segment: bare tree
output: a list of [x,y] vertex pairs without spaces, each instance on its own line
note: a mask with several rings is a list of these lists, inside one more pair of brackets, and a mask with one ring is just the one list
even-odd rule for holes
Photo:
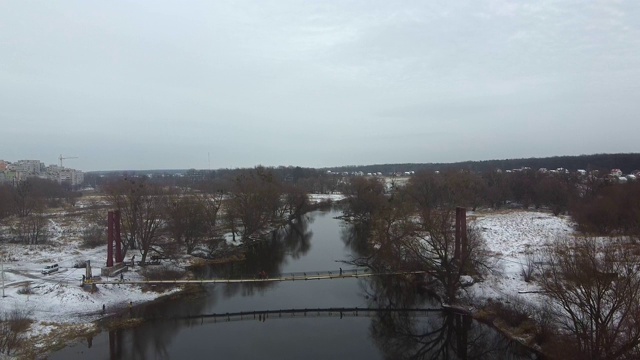
[[567,180],[557,176],[547,176],[538,183],[536,187],[536,191],[542,203],[550,207],[554,215],[558,215],[567,210],[571,194],[573,190]]
[[38,245],[48,240],[50,234],[49,231],[49,221],[41,211],[37,211],[23,217],[18,217],[15,221],[14,225],[11,228],[11,233],[20,241],[28,245]]
[[168,193],[162,187],[149,183],[143,178],[136,178],[132,179],[126,179],[110,184],[106,188],[109,198],[113,206],[121,211],[122,229],[126,240],[123,245],[123,251],[125,255],[128,249],[139,249],[141,256],[141,263],[145,262],[149,252],[158,242],[161,230],[165,224],[164,215]]
[[208,244],[212,241],[219,238],[218,219],[218,215],[222,202],[222,193],[208,194],[189,193],[187,194],[177,194],[172,197],[171,201],[167,202],[167,221],[168,229],[174,238],[186,248],[186,252],[190,254],[201,244],[206,241]]
[[306,192],[302,189],[298,187],[293,186],[289,186],[284,189],[285,194],[281,212],[282,212],[281,217],[288,221],[292,219],[300,217],[303,214],[308,211],[309,207],[310,207],[309,198]]
[[4,185],[0,184],[0,220],[11,215],[14,213],[14,208],[12,202],[12,189],[8,185]]
[[234,180],[232,188],[230,192],[230,198],[226,205],[226,215],[227,221],[235,234],[238,229],[241,232],[242,240],[246,241],[266,230],[276,222],[281,220],[278,216],[281,206],[281,188],[279,183],[275,178],[272,173],[261,167],[252,170],[243,172]]
[[540,278],[540,284],[555,304],[557,311],[556,318],[563,329],[575,340],[577,359],[637,359],[639,355],[640,337],[640,277],[633,268],[638,259],[633,259],[623,243],[615,240],[602,241],[595,238],[580,237],[580,238],[559,238],[552,245],[546,255],[546,265]]
[[4,315],[0,320],[0,354],[2,354],[10,357],[16,355],[16,351],[26,344],[26,332],[29,328],[32,321],[29,317],[30,313],[27,311],[19,309],[15,309],[12,311],[4,314]]
[[13,191],[14,199],[15,211],[19,217],[24,217],[29,215],[35,208],[39,206],[38,200],[34,195],[33,187],[31,182],[29,180],[17,182],[18,183]]
[[427,270],[443,285],[446,301],[455,302],[457,292],[461,285],[460,278],[462,274],[472,274],[487,265],[483,239],[476,230],[467,230],[467,249],[459,257],[455,258],[454,205],[457,201],[456,192],[444,182],[444,178],[435,174],[424,173],[412,179],[406,188],[397,189],[390,194],[385,195],[382,186],[377,181],[363,178],[353,180],[349,189],[350,197],[346,220],[354,225],[354,230],[358,230],[357,225],[363,225],[367,236],[365,240],[370,246],[362,246],[361,242],[352,243],[368,251],[361,251],[360,258],[353,261],[356,265],[369,266],[378,271],[389,269],[404,269]]
[[521,264],[521,273],[525,282],[529,282],[533,280],[534,275],[536,268],[535,260],[534,259],[534,255],[531,250],[527,250],[525,254],[525,258],[524,263]]
[[347,202],[349,206],[345,212],[345,216],[354,222],[365,223],[369,223],[374,220],[379,212],[383,210],[387,203],[387,199],[385,196],[385,191],[384,184],[378,178],[353,177],[345,187],[344,192],[348,197]]
[[444,288],[446,302],[454,302],[461,283],[460,279],[462,275],[478,273],[489,266],[486,260],[486,244],[480,234],[472,225],[467,228],[467,250],[461,252],[459,257],[455,258],[455,233],[453,229],[455,220],[454,211],[450,209],[438,209],[440,210],[421,211],[415,237],[409,239],[403,243],[406,248],[417,261],[421,263]]

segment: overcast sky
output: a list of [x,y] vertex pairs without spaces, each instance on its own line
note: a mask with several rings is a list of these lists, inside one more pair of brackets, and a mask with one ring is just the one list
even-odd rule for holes
[[80,157],[65,162],[66,166],[87,170],[251,167],[259,164],[319,167],[379,163],[440,162],[640,151],[640,1],[237,1],[0,1],[0,160],[38,159],[55,164],[59,155]]

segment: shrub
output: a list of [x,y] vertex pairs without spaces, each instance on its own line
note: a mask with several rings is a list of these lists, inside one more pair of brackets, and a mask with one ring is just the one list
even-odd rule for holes
[[91,226],[83,231],[82,238],[83,244],[82,242],[82,247],[87,248],[94,248],[99,246],[106,245],[107,241],[105,232],[104,228],[97,226]]
[[536,268],[534,258],[532,253],[528,251],[525,257],[525,261],[521,266],[521,273],[524,279],[524,281],[528,283],[533,280],[533,276]]
[[498,302],[493,303],[493,310],[498,318],[502,320],[511,327],[517,327],[529,319],[528,311],[527,307],[523,302],[519,300],[511,299],[512,300],[506,303]]
[[26,284],[18,290],[17,293],[23,295],[29,295],[34,294],[34,292],[32,288],[31,288],[29,284]]
[[4,354],[11,356],[17,349],[26,344],[24,333],[28,330],[32,321],[29,317],[29,312],[19,309],[15,309],[9,313],[5,313],[3,318],[0,318],[0,354]]
[[146,280],[176,280],[182,278],[185,272],[181,270],[174,267],[166,266],[148,266],[142,273]]
[[[146,280],[177,280],[183,277],[185,273],[184,271],[174,267],[166,266],[147,266],[142,273]],[[174,284],[157,284],[150,287],[155,291],[162,291],[171,288],[175,286]]]

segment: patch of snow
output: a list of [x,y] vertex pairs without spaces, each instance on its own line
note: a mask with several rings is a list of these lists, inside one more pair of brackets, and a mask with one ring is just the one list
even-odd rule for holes
[[467,275],[462,275],[460,278],[460,282],[462,287],[465,287],[473,285],[474,281],[474,280],[471,276]]
[[330,201],[335,202],[343,200],[345,196],[341,194],[309,194],[309,201],[314,204],[317,203],[325,201]]
[[[177,292],[178,288],[165,293],[145,292],[138,286],[122,284],[110,285],[98,285],[98,291],[91,293],[84,291],[80,286],[85,269],[72,267],[79,260],[91,260],[93,275],[99,275],[101,266],[105,266],[107,254],[106,245],[91,249],[82,248],[80,234],[89,224],[80,216],[67,216],[67,212],[54,213],[49,222],[50,240],[43,244],[35,245],[2,241],[0,251],[4,268],[4,297],[0,297],[0,317],[15,310],[26,313],[34,321],[27,335],[29,337],[43,337],[61,324],[87,324],[104,316],[108,316],[128,308],[128,303],[138,304],[151,301],[170,292]],[[143,280],[138,266],[124,273],[124,280]],[[44,276],[41,272],[44,264],[58,263],[61,270]],[[103,304],[107,313],[101,313]],[[129,252],[127,258],[134,254]]]
[[521,271],[526,264],[528,254],[534,254],[545,247],[553,238],[574,234],[573,225],[569,217],[557,216],[545,212],[529,211],[478,212],[474,213],[476,227],[479,228],[486,242],[490,257],[495,260],[494,267],[485,280],[465,289],[474,298],[483,301],[490,299],[507,301],[512,298],[518,297],[530,303],[539,304],[548,301],[544,295],[538,292],[541,288],[534,282],[525,282]]

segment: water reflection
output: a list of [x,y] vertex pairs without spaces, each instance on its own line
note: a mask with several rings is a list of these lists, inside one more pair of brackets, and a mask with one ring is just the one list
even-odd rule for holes
[[[295,260],[307,254],[311,248],[311,241],[313,234],[309,227],[313,218],[307,215],[301,215],[292,219],[287,226],[276,230],[265,236],[261,239],[247,246],[245,254],[245,261],[204,267],[194,270],[196,277],[204,279],[219,278],[231,278],[236,279],[259,278],[263,272],[267,277],[279,277],[282,273],[282,269],[290,258]],[[258,293],[263,293],[267,289],[273,287],[276,283],[268,282],[258,282],[254,283],[241,283],[227,284],[221,294],[226,298],[234,297],[239,294],[243,296],[252,296]]]
[[[125,310],[120,314],[116,316],[116,320],[126,321],[130,319],[145,319],[145,325],[138,327],[134,330],[126,329],[116,329],[108,332],[108,339],[109,359],[148,359],[150,354],[154,354],[153,358],[169,358],[169,351],[173,340],[183,327],[191,327],[199,324],[200,322],[177,320],[186,314],[198,314],[203,312],[207,303],[211,303],[204,297],[195,297],[178,302],[167,300],[149,304],[144,306]],[[92,348],[93,339],[87,339],[87,348]]]
[[411,318],[403,316],[398,320],[397,314],[381,313],[381,317],[372,320],[371,334],[378,348],[385,354],[385,358],[400,359],[530,359],[534,357],[518,344],[507,339],[500,334],[485,326],[472,321],[470,317],[448,311],[444,311],[426,320],[415,317]]
[[[471,317],[451,311],[443,311],[434,313],[428,318],[417,317],[408,312],[378,312],[371,322],[370,333],[376,345],[387,359],[530,359],[534,356],[517,343],[509,340],[489,327],[473,321]],[[409,277],[403,278],[377,277],[367,282],[366,292],[372,307],[390,308],[438,306],[439,300],[427,293],[421,291],[415,280]]]
[[373,249],[370,240],[372,232],[371,226],[366,223],[345,223],[342,224],[341,238],[343,242],[351,251],[353,255],[351,260],[357,263],[358,259],[367,258],[373,253]]

